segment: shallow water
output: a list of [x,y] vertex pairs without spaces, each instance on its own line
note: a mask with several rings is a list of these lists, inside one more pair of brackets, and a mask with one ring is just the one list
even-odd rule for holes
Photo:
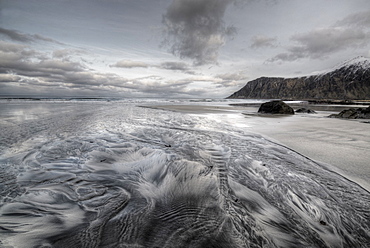
[[289,149],[243,129],[212,118],[138,107],[138,103],[124,102],[36,102],[1,103],[0,144],[0,247],[7,247],[352,247],[370,247],[370,194],[358,185],[327,169],[322,165]]

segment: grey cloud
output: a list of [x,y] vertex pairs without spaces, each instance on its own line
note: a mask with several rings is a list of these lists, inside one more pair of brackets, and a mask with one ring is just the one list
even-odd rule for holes
[[164,62],[160,64],[159,68],[160,68],[168,70],[177,70],[184,71],[189,70],[189,68],[187,64],[183,62]]
[[71,51],[70,49],[59,49],[61,50],[57,50],[53,51],[53,55],[52,53],[53,58],[62,58],[66,57],[70,55]]
[[245,75],[243,71],[239,71],[239,72],[232,73],[220,74],[216,76],[218,78],[222,80],[218,81],[217,81],[213,83],[217,85],[216,87],[220,88],[223,87],[232,87],[239,86],[243,84],[245,84],[245,80],[248,79],[247,75]]
[[32,58],[33,59],[45,59],[46,57],[45,55],[41,53],[29,48],[28,46],[11,43],[3,41],[0,40],[0,59],[1,57],[0,63],[5,63],[10,60],[19,60],[20,63],[24,62],[24,61]]
[[252,37],[252,41],[251,48],[255,48],[270,47],[274,47],[278,46],[276,44],[277,39],[272,37],[269,37],[261,35],[259,35]]
[[187,96],[187,97],[191,96],[192,97],[201,95],[207,93],[207,90],[201,89],[190,89],[186,86],[194,82],[191,80],[184,79],[184,80],[162,82],[156,82],[144,83],[140,82],[139,86],[135,89],[141,90],[139,91],[150,95],[159,96],[172,97]]
[[11,72],[22,76],[35,77],[41,77],[58,80],[68,73],[76,72],[80,71],[85,70],[81,64],[74,62],[48,59],[50,60],[33,61],[30,56],[26,56],[21,53],[6,53],[0,52],[2,58],[0,61],[0,73],[6,73]]
[[165,39],[163,44],[169,47],[171,52],[181,58],[190,58],[197,64],[216,63],[220,47],[224,45],[227,36],[235,33],[234,27],[228,27],[224,24],[223,19],[226,9],[234,0],[174,0],[168,8],[166,12],[163,16],[163,23],[165,30]]
[[22,78],[19,82],[22,86],[35,87],[35,86],[48,87],[60,87],[61,85],[57,83],[47,82],[42,81],[37,79],[38,78]]
[[159,64],[150,64],[143,62],[139,61],[123,60],[109,66],[111,67],[124,68],[132,69],[130,68],[145,68],[152,67],[165,70],[181,71],[181,72],[189,74],[195,74],[190,68],[188,64],[184,62],[170,62],[172,61],[163,62]]
[[[299,51],[296,53],[291,53],[287,52],[278,54],[272,58],[268,59],[267,62],[285,61],[290,62],[290,61],[294,61],[305,57],[305,55],[303,51]],[[300,50],[302,49],[298,49],[296,50]]]
[[178,70],[182,71],[184,70],[188,70],[189,68],[187,64],[183,62],[164,62],[158,65],[152,64],[148,64],[144,62],[138,61],[124,60],[122,60],[112,65],[110,65],[110,67],[127,68],[139,68],[156,67],[161,69],[170,70]]
[[121,60],[123,61],[118,61],[116,64],[112,65],[110,65],[110,67],[127,68],[137,68],[137,67],[141,68],[145,68],[149,67],[149,65],[143,62],[127,60]]
[[60,49],[58,50],[53,51],[52,56],[54,58],[66,58],[71,56],[76,55],[86,54],[87,53],[81,50],[73,49]]
[[25,47],[14,44],[4,43],[0,45],[0,55],[2,59],[0,61],[0,73],[7,75],[14,74],[22,77],[24,83],[28,76],[28,82],[33,79],[47,83],[53,82],[57,82],[61,85],[67,83],[73,83],[73,80],[79,81],[76,79],[79,78],[86,84],[96,85],[96,79],[92,76],[88,78],[84,73],[91,74],[86,67],[79,63],[66,60],[46,59],[40,59],[39,53],[35,52],[27,52]]
[[[13,94],[17,93],[40,94],[48,95],[51,88],[59,94],[76,94],[98,92],[98,94],[111,94],[113,95],[122,94],[134,96],[139,94],[150,96],[162,96],[170,94],[172,96],[187,96],[191,94],[201,94],[201,92],[193,91],[189,90],[188,85],[193,82],[188,80],[169,81],[165,81],[162,77],[154,76],[132,79],[125,78],[113,73],[99,73],[88,68],[83,64],[71,61],[62,56],[62,59],[50,58],[45,59],[36,52],[25,52],[28,47],[15,44],[0,42],[0,82],[4,82],[0,86],[2,89],[2,94]],[[172,63],[160,65],[169,69],[186,69],[185,64],[178,64]]]
[[19,82],[21,79],[22,78],[16,75],[8,74],[0,74],[0,82],[6,83],[7,82]]
[[219,82],[221,79],[215,77],[207,76],[196,76],[189,78],[186,80],[193,82]]
[[306,34],[296,35],[292,37],[292,40],[299,42],[304,47],[306,51],[314,57],[320,57],[320,54],[326,54],[343,49],[350,47],[359,47],[364,46],[369,43],[370,33],[363,30],[355,29],[331,28],[324,29],[318,29]]
[[332,26],[332,27],[316,29],[309,32],[292,36],[291,39],[296,44],[287,48],[287,52],[281,53],[268,60],[268,62],[283,61],[294,61],[298,59],[305,58],[319,59],[324,58],[330,54],[350,48],[362,48],[370,44],[370,31],[365,28],[355,28],[347,26]]
[[31,42],[33,39],[30,37],[26,35],[20,33],[14,30],[5,29],[0,27],[0,34],[4,36],[6,36],[12,40],[16,41],[25,42]]
[[36,40],[46,41],[47,42],[56,43],[62,45],[64,45],[64,43],[60,42],[50,38],[42,36],[38,34],[33,34],[35,35],[31,35],[32,38]]
[[7,37],[14,41],[25,42],[33,42],[37,40],[42,41],[50,42],[60,44],[64,44],[60,42],[47,37],[42,36],[38,34],[32,34],[34,35],[28,34],[24,34],[15,30],[13,30],[2,28],[0,26],[0,35],[6,36]]
[[45,60],[38,62],[40,63],[35,64],[36,69],[40,70],[41,71],[52,72],[56,72],[56,73],[68,71],[69,72],[75,72],[80,71],[85,69],[84,66],[79,63],[62,60],[55,60],[51,59],[49,60]]
[[152,75],[148,76],[138,78],[135,79],[139,80],[149,79],[152,80],[162,80],[163,82],[164,78],[161,76],[155,75]]
[[164,62],[157,66],[155,66],[161,69],[167,70],[180,71],[184,73],[189,74],[195,75],[197,73],[192,70],[191,69],[187,63],[181,62]]
[[11,53],[21,52],[25,51],[25,50],[27,47],[23,45],[16,44],[3,41],[0,40],[0,51],[5,52],[13,52]]
[[222,79],[223,80],[235,81],[244,80],[248,78],[242,71],[238,72],[232,73],[221,74],[217,75],[217,77]]
[[362,12],[356,13],[350,15],[339,21],[334,25],[336,26],[342,26],[361,27],[370,27],[370,11],[366,11]]

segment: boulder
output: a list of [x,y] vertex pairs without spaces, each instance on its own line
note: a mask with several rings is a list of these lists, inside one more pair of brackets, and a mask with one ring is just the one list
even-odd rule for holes
[[338,114],[333,114],[328,117],[334,118],[338,118],[353,119],[370,119],[370,106],[367,108],[359,108],[355,109],[355,108],[346,109],[342,111]]
[[258,111],[258,113],[280,114],[285,114],[294,115],[294,111],[293,108],[292,108],[284,102],[282,101],[271,101],[269,102],[263,103],[260,107]]
[[313,110],[304,108],[301,108],[297,110],[294,112],[299,113],[306,113],[311,114],[315,114],[317,113]]

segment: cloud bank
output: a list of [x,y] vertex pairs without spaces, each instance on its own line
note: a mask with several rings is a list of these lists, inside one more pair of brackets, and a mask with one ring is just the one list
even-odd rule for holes
[[164,45],[168,46],[171,52],[181,58],[188,58],[194,61],[198,65],[217,62],[219,50],[225,43],[226,37],[235,33],[235,28],[226,26],[223,20],[224,15],[227,8],[230,4],[234,2],[233,0],[174,0],[168,8],[166,12],[163,16],[163,21],[165,36]]
[[305,33],[297,34],[291,36],[290,40],[294,42],[294,44],[286,48],[287,51],[279,54],[268,60],[269,62],[282,61],[293,61],[304,58],[318,59],[322,59],[334,53],[351,48],[360,48],[368,46],[370,43],[370,11],[360,12],[361,13],[352,14],[335,23],[334,25],[323,28],[317,28]]
[[8,29],[2,28],[0,26],[0,35],[3,36],[4,36],[14,41],[25,42],[25,43],[30,42],[42,41],[55,43],[60,44],[62,45],[63,43],[57,41],[47,37],[42,36],[38,34],[32,34],[34,35],[28,34],[24,34],[15,30]]
[[[68,49],[62,49],[56,50],[49,54],[36,51],[32,49],[28,46],[4,41],[0,41],[0,94],[13,95],[63,96],[76,96],[80,95],[99,96],[127,96],[131,97],[140,96],[186,97],[202,95],[207,93],[208,89],[192,89],[188,86],[198,80],[194,79],[183,79],[173,80],[165,79],[159,76],[155,76],[136,78],[126,78],[114,73],[102,72],[95,71],[84,64],[73,60],[73,53],[79,54],[81,52]],[[153,67],[165,70],[179,71],[190,74],[189,66],[185,63],[181,62],[164,62],[152,65],[137,61],[123,60],[116,63],[114,66],[126,68],[132,68],[137,67],[142,68]]]

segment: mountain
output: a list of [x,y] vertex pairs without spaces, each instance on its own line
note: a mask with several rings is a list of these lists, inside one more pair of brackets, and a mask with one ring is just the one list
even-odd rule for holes
[[337,66],[332,69],[315,75],[293,78],[269,77],[262,77],[249,82],[241,89],[226,98],[268,99],[289,99],[293,100],[314,99],[366,100],[370,100],[370,59],[362,57],[356,57]]

